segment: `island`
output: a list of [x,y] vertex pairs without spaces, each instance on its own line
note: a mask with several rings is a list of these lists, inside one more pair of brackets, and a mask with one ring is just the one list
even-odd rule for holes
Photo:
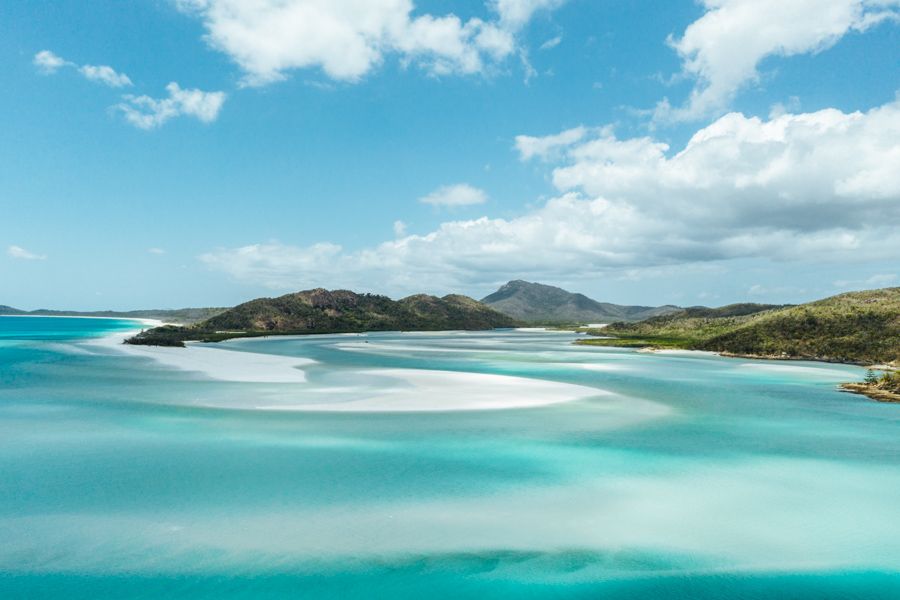
[[197,323],[185,326],[167,325],[150,329],[125,340],[127,344],[183,347],[186,341],[215,342],[236,338],[278,335],[292,335],[386,331],[486,330],[516,327],[520,322],[469,297],[453,294],[442,297],[420,294],[397,300],[381,295],[317,288],[273,298],[260,298],[244,303]]

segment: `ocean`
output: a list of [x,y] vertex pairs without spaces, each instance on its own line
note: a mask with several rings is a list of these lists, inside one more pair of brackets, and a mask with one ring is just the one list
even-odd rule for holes
[[804,362],[753,361],[686,352],[649,353],[572,345],[577,334],[534,331],[388,333],[251,339],[191,349],[125,350],[114,342],[141,323],[109,319],[0,317],[0,599],[239,598],[440,598],[900,599],[900,407],[837,391],[837,383],[862,379],[862,368]]

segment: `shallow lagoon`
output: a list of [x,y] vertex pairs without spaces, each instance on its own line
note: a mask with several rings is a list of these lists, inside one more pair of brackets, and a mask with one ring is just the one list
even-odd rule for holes
[[[241,340],[202,351],[258,353],[304,358],[305,381],[266,383],[224,381],[96,344],[96,337],[134,326],[130,322],[78,319],[0,318],[0,541],[0,596],[18,598],[105,598],[458,597],[891,598],[900,596],[900,409],[836,391],[836,383],[861,377],[860,368],[828,364],[745,361],[695,353],[647,354],[615,349],[575,347],[570,334],[531,332],[385,334]],[[326,404],[369,407],[399,392],[424,403],[449,402],[479,385],[473,374],[500,376],[509,398],[578,389],[575,400],[528,408],[415,412],[296,410]]]

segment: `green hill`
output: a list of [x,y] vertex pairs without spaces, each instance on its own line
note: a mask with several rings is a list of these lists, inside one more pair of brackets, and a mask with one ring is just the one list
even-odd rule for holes
[[483,303],[498,311],[520,320],[532,323],[551,324],[566,324],[609,323],[616,321],[635,321],[673,312],[681,309],[671,306],[653,307],[620,305],[595,301],[580,293],[573,293],[557,287],[518,280],[514,280],[505,284],[495,292],[482,299]]
[[426,295],[415,295],[396,301],[382,295],[360,294],[345,290],[330,291],[322,289],[315,289],[273,298],[261,298],[242,304],[204,321],[188,327],[162,327],[151,329],[127,341],[133,344],[181,346],[188,340],[217,341],[230,338],[269,335],[389,331],[482,330],[516,326],[517,321],[465,296],[449,295],[442,298]]
[[880,363],[897,363],[900,359],[900,287],[848,293],[797,306],[736,305],[697,312],[689,309],[677,314],[655,318],[639,323],[616,323],[602,331],[613,338],[581,340],[583,344],[696,349],[746,356],[820,360],[865,364]]

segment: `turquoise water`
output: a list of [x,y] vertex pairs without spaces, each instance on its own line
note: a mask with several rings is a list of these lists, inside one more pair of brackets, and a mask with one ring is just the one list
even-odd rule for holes
[[[2,317],[0,321],[0,598],[664,598],[795,599],[900,598],[900,408],[836,391],[836,383],[861,378],[860,368],[836,365],[735,360],[703,354],[654,354],[572,346],[570,334],[519,332],[323,336],[228,342],[208,352],[252,352],[309,358],[306,384],[224,382],[96,344],[97,337],[139,326],[129,321]],[[257,406],[302,406],[311,399],[339,403],[368,393],[397,394],[407,369],[510,376],[509,395],[526,395],[531,380],[595,388],[577,401],[526,409],[436,412],[323,412],[258,410]],[[429,397],[451,398],[471,390],[443,379]]]

